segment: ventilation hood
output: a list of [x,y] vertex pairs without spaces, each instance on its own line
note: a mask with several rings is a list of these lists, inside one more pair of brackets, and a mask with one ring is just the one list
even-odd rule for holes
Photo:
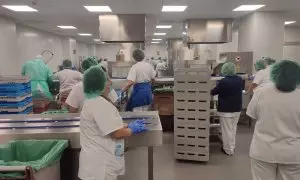
[[184,30],[183,34],[184,38],[184,43],[191,44],[217,44],[231,42],[232,40],[232,26],[233,20],[231,19],[215,19],[211,20],[203,19],[189,19],[191,20],[186,20],[184,24]]
[[99,27],[100,37],[101,41],[108,43],[144,43],[145,41],[145,32],[146,16],[143,14],[128,14],[124,15],[100,15],[99,18]]

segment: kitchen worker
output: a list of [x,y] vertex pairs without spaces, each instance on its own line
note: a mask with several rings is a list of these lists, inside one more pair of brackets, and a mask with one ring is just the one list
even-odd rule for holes
[[[67,107],[70,113],[76,113],[80,111],[83,105],[85,99],[84,94],[83,87],[83,83],[81,82],[77,84],[72,88],[72,89],[66,100]],[[98,65],[98,63],[94,57],[87,57],[82,63],[82,67],[83,71],[85,71],[91,67],[94,66]],[[108,99],[112,101],[112,103],[116,103],[117,99],[116,97],[117,97],[116,93],[113,88],[108,95]]]
[[122,89],[123,92],[127,91],[131,86],[133,86],[133,90],[126,107],[126,111],[145,111],[149,110],[153,100],[152,91],[152,87],[151,83],[154,82],[154,77],[155,79],[156,72],[152,66],[148,63],[144,61],[145,56],[144,52],[140,49],[137,49],[133,51],[132,55],[135,60],[137,63],[131,67],[127,78],[127,82],[123,88]]
[[257,72],[252,83],[249,87],[247,93],[252,93],[252,90],[253,92],[255,88],[256,88],[261,84],[262,84],[265,79],[265,82],[269,82],[269,76],[265,74],[264,69],[266,69],[266,63],[263,59],[259,59],[261,60],[256,61],[254,65],[256,72]]
[[222,137],[223,143],[222,152],[228,155],[233,155],[235,150],[236,134],[237,129],[237,125],[239,120],[242,107],[242,99],[243,81],[241,77],[236,75],[236,67],[234,63],[228,62],[223,65],[221,71],[222,75],[225,77],[219,81],[217,85],[211,92],[212,95],[218,95],[218,105],[217,110],[220,118],[220,122],[222,133]]
[[79,164],[79,177],[83,180],[116,180],[118,176],[124,174],[124,138],[136,134],[141,133],[147,130],[143,120],[134,121],[125,126],[118,111],[114,105],[106,100],[101,94],[105,95],[109,93],[110,87],[110,83],[107,83],[107,74],[98,66],[94,66],[85,71],[83,83],[85,96],[86,98],[80,117],[80,140],[81,148]]
[[64,60],[63,63],[63,70],[58,72],[54,74],[54,78],[58,78],[58,79],[60,83],[60,93],[66,92],[71,90],[73,86],[77,84],[78,82],[82,81],[83,77],[83,76],[80,72],[73,70],[72,69],[72,62],[69,60]]
[[300,81],[300,67],[298,63],[285,60],[274,64],[271,68],[271,79],[274,84],[263,88],[259,91],[255,93],[247,109],[247,115],[257,120],[253,137],[250,149],[252,175],[254,180],[299,180],[300,176],[300,107],[300,90],[296,88]]
[[21,71],[22,76],[26,76],[30,77],[31,82],[31,86],[33,97],[37,97],[44,96],[51,99],[53,98],[51,92],[50,94],[48,82],[50,82],[53,74],[48,65],[44,63],[42,56],[36,56],[38,57],[34,60],[28,61],[22,66],[22,73]]

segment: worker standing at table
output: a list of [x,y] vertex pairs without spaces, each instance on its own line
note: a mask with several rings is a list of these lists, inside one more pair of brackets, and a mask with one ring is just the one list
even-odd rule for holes
[[275,64],[271,67],[271,79],[273,83],[269,86],[265,87],[254,93],[254,95],[247,109],[247,115],[257,120],[250,149],[251,165],[253,180],[300,180],[300,107],[300,90],[296,89],[300,82],[300,67],[298,63],[290,61],[282,61]]
[[134,121],[126,125],[124,125],[121,117],[116,107],[105,99],[102,95],[108,94],[110,90],[110,83],[107,83],[107,74],[98,66],[94,66],[87,70],[84,75],[84,82],[83,82],[85,97],[86,99],[84,103],[80,117],[80,140],[81,148],[79,164],[79,177],[83,180],[116,180],[119,175],[123,175],[125,170],[124,155],[124,138],[136,134],[141,133],[147,130],[143,120]]
[[133,86],[133,90],[129,99],[126,107],[126,111],[145,111],[149,110],[151,103],[152,105],[153,98],[152,91],[152,87],[151,83],[154,82],[155,76],[156,76],[156,72],[152,66],[148,63],[144,61],[145,55],[143,51],[139,49],[137,49],[133,51],[132,55],[134,59],[137,63],[131,67],[131,68],[127,77],[127,82],[122,89],[123,92],[127,91],[131,86]]
[[264,70],[266,69],[266,63],[263,59],[259,59],[261,60],[256,61],[254,65],[255,71],[256,69],[256,74],[252,83],[249,87],[247,93],[253,93],[251,92],[256,90],[255,89],[263,83],[267,83],[271,81],[269,81],[269,76],[265,74]]
[[221,79],[215,88],[211,92],[212,95],[218,95],[218,105],[217,109],[220,120],[221,127],[222,133],[223,144],[222,151],[223,152],[228,155],[233,155],[235,150],[236,136],[237,126],[242,108],[242,98],[243,82],[242,78],[236,75],[236,67],[234,63],[228,62],[222,66],[221,72],[225,77]]
[[69,60],[64,60],[63,63],[63,70],[58,72],[54,74],[54,78],[58,78],[58,79],[60,83],[60,93],[66,92],[71,90],[73,86],[77,84],[78,82],[82,81],[83,77],[83,76],[80,72],[73,70],[72,69],[72,62]]
[[41,95],[51,99],[53,98],[51,93],[50,92],[48,82],[50,82],[53,74],[47,64],[46,65],[42,57],[43,56],[36,56],[38,57],[34,60],[28,61],[23,65],[21,74],[23,75],[21,76],[26,76],[30,77],[31,82],[31,86],[33,97],[36,97]]

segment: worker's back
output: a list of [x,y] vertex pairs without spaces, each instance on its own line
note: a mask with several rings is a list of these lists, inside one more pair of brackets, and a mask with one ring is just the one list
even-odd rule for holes
[[72,87],[82,80],[83,77],[81,73],[77,71],[69,69],[65,69],[61,71],[60,71],[55,74],[59,80],[60,82],[60,92],[61,92],[72,89]]
[[150,82],[155,77],[156,73],[156,72],[152,66],[148,63],[143,61],[141,61],[132,66],[131,70],[130,71],[127,79],[130,80],[131,80],[137,83]]
[[33,82],[33,80],[38,81],[47,81],[52,75],[52,73],[48,66],[42,61],[44,60],[36,59],[38,60],[27,61],[22,68],[22,75],[24,76],[28,76]]

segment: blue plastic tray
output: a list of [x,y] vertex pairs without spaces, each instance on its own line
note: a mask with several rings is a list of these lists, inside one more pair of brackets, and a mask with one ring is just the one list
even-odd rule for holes
[[28,97],[22,101],[18,102],[14,102],[0,101],[0,109],[1,107],[4,108],[2,107],[16,108],[25,106],[30,103],[32,103],[32,97]]
[[31,84],[29,83],[6,83],[4,84],[0,84],[0,91],[17,91],[21,89],[24,89],[31,88]]
[[0,91],[0,96],[9,97],[15,97],[22,96],[26,94],[31,93],[31,88],[26,88],[28,89],[24,89],[16,91]]
[[23,111],[21,112],[12,112],[4,111],[0,111],[0,114],[3,114],[1,115],[6,114],[28,114],[33,112],[33,106],[31,106],[27,108]]

